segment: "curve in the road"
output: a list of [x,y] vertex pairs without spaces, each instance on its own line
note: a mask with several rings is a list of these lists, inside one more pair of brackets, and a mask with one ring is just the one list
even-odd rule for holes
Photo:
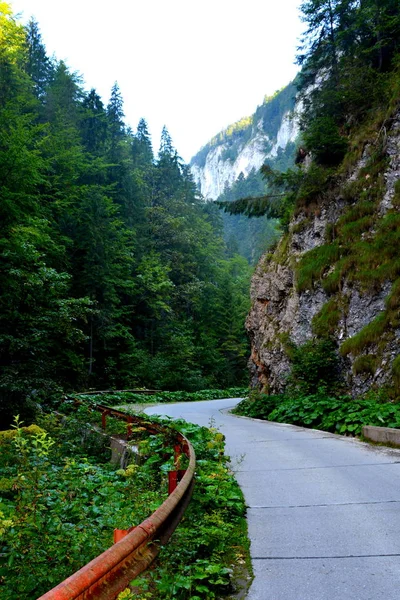
[[353,439],[315,430],[232,416],[229,411],[239,399],[222,400],[159,406],[146,409],[147,414],[164,414],[202,425],[218,427],[226,437],[226,451],[231,457],[234,471],[245,496],[248,507],[248,525],[255,578],[248,596],[249,600],[400,600],[400,450],[369,446]]

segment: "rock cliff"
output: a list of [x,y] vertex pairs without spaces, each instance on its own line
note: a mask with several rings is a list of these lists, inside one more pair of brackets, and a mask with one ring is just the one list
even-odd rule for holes
[[400,213],[400,112],[373,137],[359,145],[357,158],[338,175],[325,192],[311,202],[298,207],[287,231],[274,251],[263,255],[252,279],[251,294],[252,306],[246,325],[251,341],[251,359],[252,386],[275,392],[283,391],[290,366],[288,344],[299,346],[311,339],[329,337],[336,342],[340,358],[342,377],[347,389],[355,396],[372,388],[386,386],[391,389],[400,387]]
[[285,150],[290,143],[294,143],[299,133],[299,129],[295,99],[295,86],[291,84],[270,98],[266,98],[251,117],[246,118],[230,126],[212,139],[191,161],[191,169],[194,179],[205,199],[215,199],[222,194],[226,185],[232,185],[242,172],[245,178],[254,168],[257,172],[267,159],[275,159],[281,151]]

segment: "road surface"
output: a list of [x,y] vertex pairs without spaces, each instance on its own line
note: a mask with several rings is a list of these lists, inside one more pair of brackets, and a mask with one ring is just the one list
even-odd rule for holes
[[218,427],[226,437],[226,453],[232,457],[233,468],[248,505],[248,522],[252,561],[255,575],[247,600],[400,600],[400,450],[369,446],[355,440],[319,431],[233,416],[228,412],[239,400],[223,400],[155,406],[145,410],[149,414],[164,414],[202,425]]

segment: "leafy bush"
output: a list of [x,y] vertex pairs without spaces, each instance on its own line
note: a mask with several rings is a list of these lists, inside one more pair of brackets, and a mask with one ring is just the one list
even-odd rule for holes
[[[261,418],[272,421],[291,424],[343,434],[359,435],[363,425],[370,425],[400,428],[400,404],[384,403],[375,398],[354,399],[347,397],[330,397],[321,392],[316,394],[295,397],[286,395],[266,397],[260,397],[258,406],[248,400],[241,403],[236,407],[235,412],[239,414]],[[271,406],[275,407],[269,411]]]
[[250,393],[249,398],[244,398],[235,408],[232,412],[236,414],[254,418],[264,419],[268,420],[268,416],[276,407],[283,398],[279,395],[271,395],[263,394],[255,390]]
[[291,346],[290,355],[292,362],[291,370],[288,380],[289,388],[294,392],[305,394],[309,394],[316,393],[321,387],[333,388],[337,382],[339,374],[338,358],[334,342],[329,339],[324,339],[320,340],[311,340],[300,346]]
[[339,164],[343,158],[348,148],[348,140],[340,134],[338,127],[332,117],[328,116],[316,117],[308,123],[307,129],[303,134],[303,138],[307,149],[311,152],[317,163],[330,166],[334,166]]
[[[27,436],[17,421],[15,437],[7,442],[13,452],[2,452],[0,462],[0,479],[3,483],[1,487],[0,510],[10,525],[2,532],[0,550],[0,595],[3,600],[29,600],[41,595],[88,562],[112,544],[112,533],[114,528],[128,528],[133,522],[139,522],[159,506],[167,492],[166,481],[160,490],[160,482],[157,472],[165,460],[166,449],[160,436],[150,436],[146,446],[151,454],[158,453],[158,461],[148,460],[139,470],[117,471],[110,465],[96,464],[93,459],[84,458],[81,451],[74,457],[64,455],[67,444],[58,445],[44,430]],[[73,454],[74,440],[70,439],[69,454]]]

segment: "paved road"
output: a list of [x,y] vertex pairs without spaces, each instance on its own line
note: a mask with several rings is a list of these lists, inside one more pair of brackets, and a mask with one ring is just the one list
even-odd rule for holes
[[346,438],[323,432],[232,416],[228,411],[238,400],[223,400],[159,406],[146,410],[150,414],[166,414],[206,426],[213,422],[226,436],[227,453],[231,456],[237,479],[244,492],[248,507],[248,524],[255,578],[248,596],[249,600],[400,600],[400,451],[374,447]]

